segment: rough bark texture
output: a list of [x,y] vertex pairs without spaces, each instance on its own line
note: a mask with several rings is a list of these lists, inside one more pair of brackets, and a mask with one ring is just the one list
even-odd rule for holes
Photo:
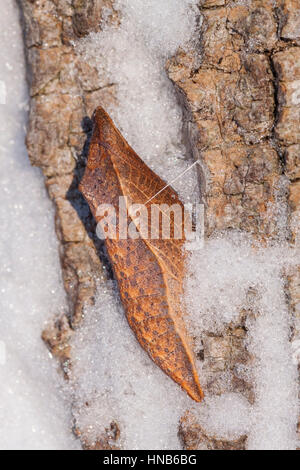
[[179,435],[181,439],[186,450],[246,450],[246,444],[247,436],[241,436],[239,439],[231,441],[218,438],[214,436],[210,436],[197,422],[195,418],[191,413],[187,412],[180,422],[179,431]]
[[[279,207],[284,208],[288,221],[287,236],[296,244],[299,219],[300,180],[300,138],[299,129],[300,107],[300,33],[299,0],[250,0],[244,4],[223,0],[201,0],[200,7],[202,18],[201,35],[197,52],[188,54],[180,52],[167,65],[168,72],[177,89],[185,110],[187,137],[196,158],[200,158],[202,163],[201,179],[202,196],[206,206],[206,229],[208,237],[215,230],[237,228],[254,233],[260,239],[278,236],[280,231],[275,216]],[[27,146],[31,162],[42,168],[47,188],[56,208],[56,229],[61,245],[62,272],[70,307],[69,315],[55,320],[43,335],[53,353],[60,359],[67,377],[70,370],[70,353],[69,340],[75,327],[79,327],[84,305],[92,302],[95,291],[95,281],[103,268],[99,258],[101,245],[94,235],[94,221],[77,188],[84,166],[81,156],[84,145],[88,123],[84,118],[91,115],[95,107],[114,99],[114,87],[73,52],[72,41],[98,29],[104,9],[111,0],[43,0],[39,1],[19,0],[24,20],[25,43],[28,62],[31,102]],[[245,332],[242,318],[240,324],[233,326],[222,336],[209,335],[203,339],[203,350],[200,354],[210,375],[209,392],[241,391],[250,401],[254,399],[251,385],[244,382],[235,373],[237,365],[251,360],[244,344]],[[245,448],[245,439],[229,443],[216,436],[208,436],[191,416],[180,423],[180,434],[185,448]],[[291,311],[295,319],[295,336],[300,335],[300,269],[289,280],[289,295]],[[232,378],[225,387],[221,378],[225,370]],[[96,447],[77,431],[85,447]],[[100,436],[98,448],[110,441]],[[114,13],[109,20],[118,22]]]
[[[237,5],[235,1],[217,0],[201,1],[202,22],[199,55],[180,53],[168,62],[168,73],[177,88],[186,109],[187,129],[194,154],[202,163],[202,194],[206,207],[206,233],[208,237],[214,230],[239,229],[253,233],[260,239],[282,236],[279,224],[275,221],[279,208],[287,218],[286,237],[296,243],[299,214],[300,189],[299,176],[300,69],[300,1],[271,1],[253,0]],[[232,382],[228,389],[239,390],[253,401],[251,385],[243,382],[235,374],[236,365],[251,360],[243,346],[243,330],[237,327],[238,337],[231,331],[221,337],[210,336],[205,339],[203,355],[211,375],[211,381],[208,387],[212,393],[225,392],[224,385],[219,382],[219,376],[224,371],[231,372]],[[190,428],[186,419],[181,425],[181,435],[188,448],[195,432],[198,427],[197,447],[222,448],[214,436],[214,442],[192,421]],[[299,336],[300,316],[300,275],[298,270],[289,280],[289,294],[291,311],[295,319],[295,337]]]
[[[111,4],[111,0],[43,0],[39,1],[19,0],[24,28],[24,37],[31,99],[27,143],[28,154],[32,164],[40,167],[44,173],[46,186],[50,197],[54,201],[56,212],[55,225],[60,244],[60,251],[63,279],[69,305],[68,314],[54,320],[43,333],[43,338],[51,351],[59,360],[66,379],[71,372],[70,355],[70,339],[75,328],[79,325],[83,315],[84,306],[92,303],[95,292],[97,278],[106,274],[99,257],[102,250],[102,243],[96,237],[94,220],[78,188],[85,166],[84,147],[89,130],[89,122],[87,118],[101,101],[102,105],[114,99],[114,87],[102,77],[99,77],[97,71],[84,62],[75,53],[72,42],[93,31],[99,31],[102,12]],[[110,436],[100,436],[97,443],[91,443],[85,435],[75,428],[82,441],[84,448],[108,448],[112,440]],[[109,20],[118,21],[114,15]]]

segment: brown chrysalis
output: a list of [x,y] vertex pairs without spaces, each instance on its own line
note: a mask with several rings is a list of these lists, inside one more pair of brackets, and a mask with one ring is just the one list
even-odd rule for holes
[[[170,207],[175,204],[183,210],[183,206],[176,192],[161,179],[147,166],[127,143],[104,110],[100,107],[95,110],[93,118],[93,131],[86,170],[80,185],[80,190],[87,201],[96,220],[104,231],[108,232],[107,221],[110,206],[113,210],[117,232],[106,236],[105,243],[119,288],[121,300],[124,307],[128,322],[140,344],[159,367],[185,390],[189,396],[198,402],[202,400],[203,395],[183,321],[183,312],[181,301],[185,264],[183,246],[185,242],[184,234],[181,238],[175,238],[176,222],[174,218],[164,213],[164,207]],[[136,211],[138,216],[132,214],[132,204],[145,205],[149,209],[144,222],[150,221],[150,205],[162,207],[162,218],[166,215],[171,223],[169,239],[162,238],[161,222],[157,231],[152,237],[141,231],[142,214]],[[120,197],[124,198],[126,214],[125,227],[120,208]],[[136,231],[136,237],[126,236],[126,229],[132,232],[134,227]],[[106,210],[99,211],[99,207]],[[123,235],[120,229],[121,222]]]

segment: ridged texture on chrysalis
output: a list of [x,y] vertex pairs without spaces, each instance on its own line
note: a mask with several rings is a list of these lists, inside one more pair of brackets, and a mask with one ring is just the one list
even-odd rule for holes
[[[107,250],[119,288],[121,298],[128,321],[140,344],[159,367],[176,382],[196,401],[201,401],[203,395],[194,362],[193,354],[190,348],[183,320],[184,314],[181,300],[183,292],[183,283],[185,264],[183,246],[185,242],[184,236],[179,239],[163,239],[160,226],[158,239],[148,238],[139,233],[139,238],[120,239],[117,232],[116,240],[108,237],[105,241]],[[97,222],[103,224],[105,219],[96,213],[100,204],[109,204],[114,207],[119,221],[119,196],[126,197],[128,204],[144,204],[167,185],[139,157],[127,143],[104,110],[100,107],[95,110],[93,118],[94,125],[86,170],[80,185],[80,189],[88,203]],[[167,187],[152,200],[150,204],[179,204],[183,211],[183,206],[176,193],[171,187]],[[136,224],[136,217],[128,217],[127,225]],[[171,234],[174,233],[175,219],[171,218]],[[140,227],[138,223],[134,226],[138,232]]]

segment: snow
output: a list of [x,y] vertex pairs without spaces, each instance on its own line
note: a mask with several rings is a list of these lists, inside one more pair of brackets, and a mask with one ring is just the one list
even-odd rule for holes
[[[244,429],[248,437],[248,448],[252,450],[275,450],[294,449],[298,446],[296,433],[299,410],[297,365],[293,359],[294,348],[290,341],[293,322],[288,309],[285,292],[285,277],[300,261],[299,253],[282,241],[263,248],[242,233],[232,233],[214,238],[206,242],[203,250],[191,252],[189,262],[189,275],[186,282],[186,300],[190,317],[188,324],[192,332],[200,339],[205,331],[221,334],[225,327],[237,321],[243,310],[249,312],[246,324],[248,332],[248,349],[253,357],[253,365],[241,369],[241,377],[254,385],[255,402],[246,413],[239,412],[236,416],[236,426],[244,415]],[[218,407],[214,404],[210,418],[207,427],[215,429],[217,422],[221,423],[217,430],[220,435],[228,436],[228,423],[233,420],[234,414],[227,418],[239,404],[239,397],[234,398],[237,404],[226,403],[221,396]],[[199,410],[201,422],[204,410]],[[216,410],[220,411],[220,417],[216,418]]]
[[202,426],[209,435],[221,437],[224,439],[235,440],[242,436],[248,435],[250,424],[251,408],[248,401],[241,394],[235,393],[225,393],[220,396],[215,396],[207,397],[200,410],[198,410],[199,420]]
[[0,319],[1,323],[0,340],[0,449],[57,449],[74,448],[78,446],[71,432],[71,417],[64,399],[55,361],[50,356],[40,337],[46,320],[66,308],[61,278],[57,243],[53,225],[54,214],[44,188],[43,179],[39,171],[30,166],[24,143],[28,101],[23,53],[23,44],[16,3],[10,0],[2,10],[0,21],[0,116],[0,254],[1,258],[0,275]]

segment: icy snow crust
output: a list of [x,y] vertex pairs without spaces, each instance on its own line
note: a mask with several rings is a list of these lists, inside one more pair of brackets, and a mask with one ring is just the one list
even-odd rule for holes
[[1,10],[0,23],[0,82],[5,92],[0,95],[0,253],[1,260],[0,276],[0,449],[63,449],[78,447],[71,433],[71,420],[58,383],[55,361],[50,357],[40,337],[47,318],[62,311],[65,307],[65,298],[61,280],[56,237],[53,225],[54,214],[44,188],[43,179],[39,171],[30,166],[24,143],[26,118],[28,109],[28,99],[26,86],[22,36],[19,24],[18,10],[15,2],[9,0]]
[[[293,352],[290,340],[293,322],[289,315],[285,292],[285,280],[283,276],[291,272],[300,261],[299,255],[284,242],[262,248],[249,238],[239,233],[232,233],[206,242],[205,248],[192,254],[189,261],[189,275],[186,281],[186,299],[189,309],[189,318],[188,323],[193,334],[200,338],[204,332],[222,333],[225,326],[237,321],[243,309],[249,312],[246,325],[248,332],[247,346],[254,359],[252,367],[240,369],[240,377],[254,385],[255,401],[253,406],[242,404],[241,397],[230,395],[230,399],[207,397],[209,411],[200,412],[202,421],[205,416],[205,428],[227,438],[236,438],[243,434],[248,434],[248,448],[258,450],[295,449],[297,445],[296,429],[299,411],[297,374],[297,366],[293,358]],[[205,376],[204,370],[200,375]]]
[[[83,325],[74,338],[73,356],[75,379],[73,391],[80,406],[76,409],[76,417],[81,426],[95,439],[114,419],[120,424],[121,432],[120,446],[129,449],[180,449],[177,433],[179,419],[187,409],[192,408],[205,429],[220,438],[234,439],[247,433],[249,449],[295,449],[298,408],[297,389],[297,367],[292,358],[292,349],[289,342],[292,320],[289,316],[284,291],[283,270],[296,263],[296,253],[282,242],[272,247],[253,247],[253,242],[240,234],[226,235],[210,240],[202,250],[190,255],[186,285],[186,302],[189,310],[188,325],[200,339],[203,332],[221,333],[228,324],[237,320],[243,308],[252,309],[254,314],[248,320],[248,346],[254,357],[253,366],[248,370],[243,370],[244,377],[254,383],[256,402],[252,407],[244,397],[236,393],[206,397],[204,403],[196,405],[167,377],[151,361],[137,343],[127,324],[123,311],[117,300],[114,286],[100,281],[95,307],[87,309]],[[182,144],[182,114],[172,86],[165,73],[165,60],[176,52],[178,47],[186,47],[196,34],[197,0],[116,0],[115,7],[120,11],[121,27],[106,26],[100,34],[92,34],[77,45],[78,51],[103,74],[108,74],[109,81],[117,85],[118,106],[107,109],[124,136],[149,166],[167,181],[172,180],[191,164]],[[184,201],[194,200],[197,186],[196,175],[192,170],[174,184]],[[205,387],[205,374],[199,362],[199,376]],[[248,291],[256,293],[251,297]]]
[[[199,422],[209,434],[226,439],[236,439],[243,435],[248,435],[248,449],[295,449],[297,445],[296,431],[298,412],[297,366],[292,357],[292,350],[289,340],[292,324],[287,308],[282,274],[299,262],[295,257],[294,251],[283,245],[261,249],[239,233],[209,241],[203,249],[192,254],[189,261],[189,273],[186,283],[186,301],[190,311],[187,321],[192,333],[201,339],[203,332],[223,333],[224,327],[237,319],[242,308],[253,309],[253,315],[248,318],[248,347],[254,358],[252,366],[240,370],[240,377],[254,383],[256,400],[253,406],[242,395],[235,393],[227,393],[220,396],[207,396],[202,404],[196,405],[164,374],[154,365],[137,343],[128,325],[122,308],[117,299],[116,286],[112,283],[100,283],[95,306],[87,310],[82,327],[75,336],[73,344],[73,370],[79,380],[73,384],[75,401],[83,404],[76,410],[75,415],[81,427],[95,440],[113,420],[119,423],[121,432],[120,446],[129,449],[180,449],[177,433],[179,419],[187,409],[193,410]],[[205,390],[206,374],[198,361],[199,374]]]

